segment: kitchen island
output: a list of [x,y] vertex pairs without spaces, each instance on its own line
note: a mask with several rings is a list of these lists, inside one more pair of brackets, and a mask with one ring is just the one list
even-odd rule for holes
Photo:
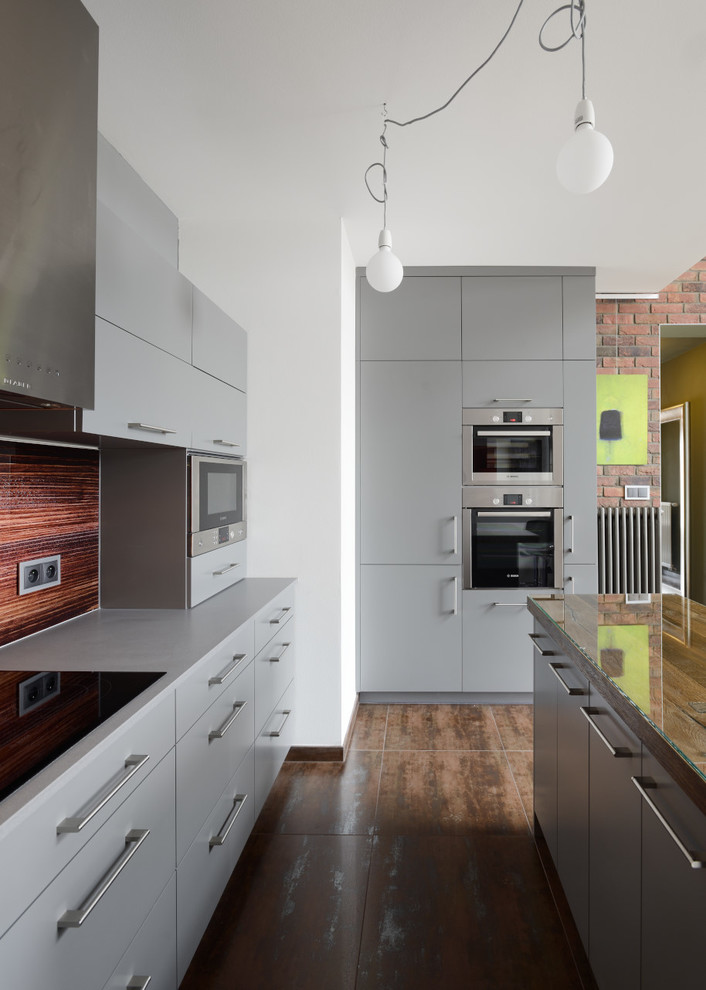
[[677,596],[572,596],[529,599],[529,609],[534,618],[535,789],[535,828],[539,845],[551,858],[598,984],[602,988],[685,986],[701,979],[700,941],[706,920],[706,608]]

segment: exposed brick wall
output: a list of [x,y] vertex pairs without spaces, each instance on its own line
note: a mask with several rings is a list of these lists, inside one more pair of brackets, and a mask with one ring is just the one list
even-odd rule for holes
[[645,465],[597,465],[597,493],[599,506],[618,506],[624,504],[623,495],[623,485],[650,481],[652,503],[657,506],[660,501],[660,324],[691,324],[706,323],[706,258],[668,285],[655,300],[597,300],[597,374],[641,374],[649,376],[648,389],[649,416],[648,451],[649,463]]

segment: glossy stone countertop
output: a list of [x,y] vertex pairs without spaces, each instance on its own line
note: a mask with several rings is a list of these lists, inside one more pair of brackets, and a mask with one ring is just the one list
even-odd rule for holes
[[676,595],[652,595],[643,596],[607,595],[572,595],[530,599],[530,610],[539,617],[546,616],[557,629],[561,630],[588,660],[697,772],[706,781],[706,607]]

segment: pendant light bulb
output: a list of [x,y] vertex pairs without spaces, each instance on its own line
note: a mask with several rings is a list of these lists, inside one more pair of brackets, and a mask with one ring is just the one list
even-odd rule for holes
[[391,247],[392,240],[390,231],[387,227],[380,231],[378,242],[378,250],[368,262],[366,269],[366,279],[373,289],[380,292],[390,292],[397,288],[402,280],[404,272],[401,262],[392,252]]
[[576,194],[586,194],[600,187],[608,177],[612,169],[614,157],[611,143],[605,135],[595,129],[595,113],[591,100],[581,99],[577,105],[575,116],[575,130],[558,155],[556,168],[558,177],[563,186],[569,191]]

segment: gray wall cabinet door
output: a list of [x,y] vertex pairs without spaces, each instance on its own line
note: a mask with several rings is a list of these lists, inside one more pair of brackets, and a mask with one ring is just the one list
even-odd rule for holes
[[462,431],[461,426],[461,362],[411,362],[362,362],[360,369],[360,559],[363,564],[383,563],[460,564],[460,524]]
[[200,291],[194,287],[193,292],[193,352],[192,363],[209,374],[243,391],[247,391],[247,333]]
[[381,293],[371,288],[364,277],[360,279],[360,360],[459,360],[461,356],[461,294],[460,277],[405,277],[398,289],[390,293]]
[[507,277],[473,276],[462,279],[462,354],[464,360],[503,360],[511,357],[515,360],[532,361],[562,359],[562,280],[560,276],[537,277],[533,276]]
[[[537,361],[531,362],[511,360],[475,360],[471,361],[463,360],[463,407],[501,406],[523,408],[530,406],[553,408],[562,408],[564,393],[561,361]],[[515,356],[511,349],[507,355]]]
[[563,276],[563,360],[590,360],[595,363],[596,351],[596,312],[595,281],[594,277]]
[[192,427],[191,446],[196,450],[213,452],[222,455],[245,456],[247,440],[246,422],[247,414],[247,397],[245,393],[195,368],[190,368],[191,387],[188,396]]
[[362,567],[360,580],[361,648],[360,690],[405,692],[460,691],[462,686],[461,655],[461,567],[372,565]]
[[567,568],[574,563],[597,564],[596,437],[596,374],[594,361],[570,361],[564,363],[564,509],[566,524],[564,535],[565,559]]
[[[640,797],[630,778],[641,773],[641,743],[614,712],[593,689],[591,695],[589,744],[590,792],[589,823],[590,844],[589,849],[589,960],[600,990],[638,990],[640,983],[640,881],[641,864],[640,825],[641,818]],[[600,735],[599,730],[619,755],[615,757]]]
[[487,591],[463,591],[463,691],[468,692],[531,692],[533,685],[533,652],[528,636],[532,629],[532,618],[526,609],[527,590],[506,589]]

